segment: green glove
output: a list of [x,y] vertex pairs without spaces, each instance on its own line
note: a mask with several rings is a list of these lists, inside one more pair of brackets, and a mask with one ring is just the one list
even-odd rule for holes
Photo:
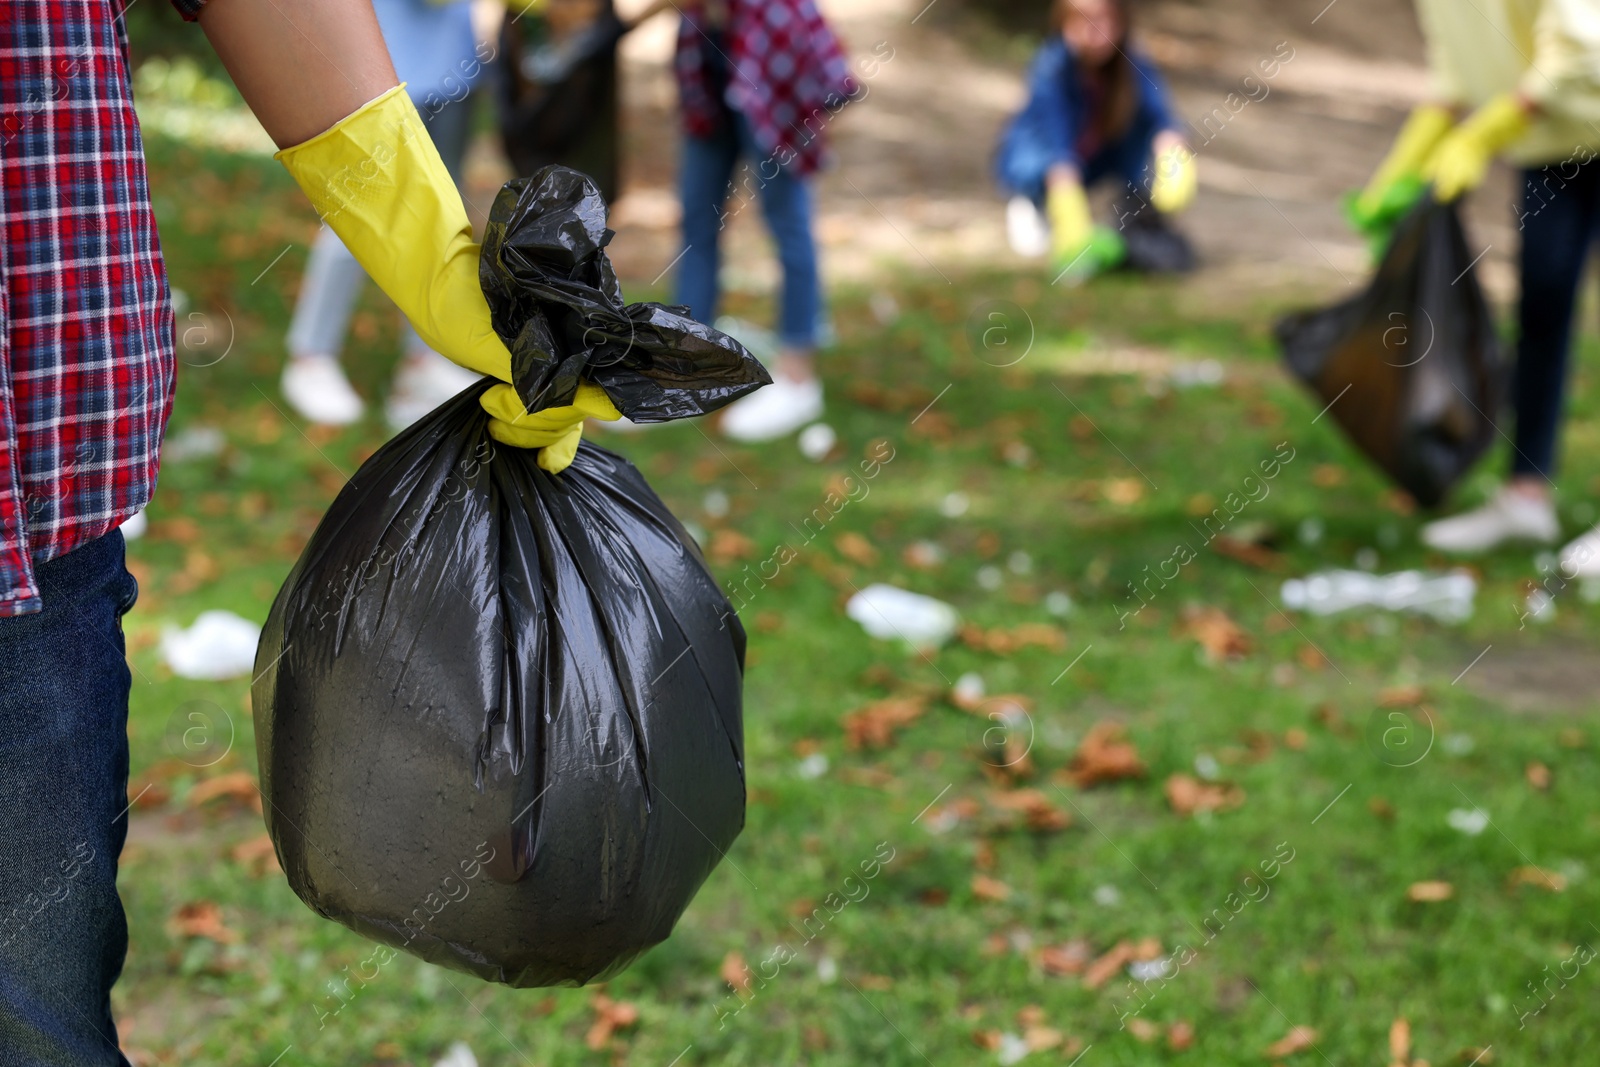
[[[1387,155],[1362,191],[1346,202],[1346,214],[1353,227],[1360,232],[1368,233],[1394,213],[1397,205],[1403,201],[1407,208],[1420,194],[1422,174],[1433,153],[1455,124],[1450,110],[1436,104],[1422,104],[1412,111]],[[1407,196],[1414,189],[1418,194]]]

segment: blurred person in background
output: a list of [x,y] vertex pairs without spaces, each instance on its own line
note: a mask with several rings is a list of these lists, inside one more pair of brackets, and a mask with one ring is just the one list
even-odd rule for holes
[[[1007,207],[1007,234],[1014,251],[1030,258],[1048,255],[1061,274],[1078,281],[1123,262],[1130,240],[1166,251],[1137,264],[1150,269],[1185,270],[1193,266],[1192,248],[1166,221],[1192,204],[1198,186],[1194,154],[1178,130],[1166,88],[1157,67],[1133,46],[1131,9],[1125,0],[1056,0],[1052,9],[1052,33],[1036,53],[1028,78],[1029,101],[1004,132],[996,161],[998,181],[1013,196]],[[1115,228],[1096,228],[1086,190],[1108,178],[1121,184]]]
[[736,440],[755,442],[783,437],[822,416],[824,390],[814,363],[824,312],[814,224],[812,177],[824,165],[826,128],[836,113],[859,91],[841,46],[812,0],[679,0],[682,17],[675,60],[685,131],[680,180],[684,248],[678,262],[676,303],[689,307],[696,320],[709,324],[715,320],[719,294],[720,236],[730,217],[729,198],[736,191],[741,203],[757,196],[777,249],[783,276],[778,315],[779,351],[771,385],[727,407],[721,430]]
[[[174,320],[130,87],[123,6],[111,0],[7,0],[0,13],[0,339],[0,745],[0,1059],[4,1067],[130,1067],[120,1051],[109,997],[127,954],[128,928],[117,890],[118,861],[128,829],[128,707],[131,678],[121,621],[138,596],[118,526],[150,501],[175,384]],[[478,277],[479,253],[462,199],[410,98],[401,89],[369,0],[173,0],[185,18],[198,20],[245,99],[280,150],[277,156],[349,251],[431,347],[477,375],[498,380],[482,396],[492,437],[506,446],[539,448],[538,464],[555,473],[571,463],[586,416],[616,417],[603,392],[584,382],[573,406],[528,414],[510,384],[510,354],[495,334]]]
[[619,19],[611,0],[513,0],[509,6],[516,15],[505,22],[501,32],[501,71],[498,88],[498,122],[505,152],[516,174],[529,177],[547,165],[558,164],[578,170],[593,178],[609,205],[619,194],[619,101],[616,52],[621,39],[639,24],[672,7],[672,0],[657,0],[630,20]]
[[[1463,5],[1450,0],[1416,0],[1434,78],[1434,99],[1413,110],[1390,152],[1351,207],[1353,222],[1370,232],[1381,229],[1412,204],[1429,183],[1439,201],[1449,202],[1480,186],[1493,159],[1502,155],[1520,169],[1521,201],[1516,214],[1521,235],[1518,349],[1511,392],[1515,421],[1510,478],[1483,506],[1424,526],[1421,539],[1431,548],[1458,554],[1484,553],[1508,542],[1553,543],[1560,537],[1552,480],[1579,283],[1600,225],[1600,3],[1559,0],[1483,0]],[[1600,576],[1599,527],[1570,544],[1560,559],[1569,576]]]
[[[417,107],[452,179],[459,185],[471,124],[471,89],[481,69],[469,2],[436,2],[432,0],[372,0],[397,73]],[[289,356],[280,379],[283,396],[297,413],[312,423],[337,427],[360,420],[366,407],[352,386],[340,362],[353,312],[366,279],[365,272],[331,229],[323,225],[313,243],[286,340]],[[408,323],[401,326],[403,354],[384,411],[392,430],[404,428],[478,379],[428,347]]]

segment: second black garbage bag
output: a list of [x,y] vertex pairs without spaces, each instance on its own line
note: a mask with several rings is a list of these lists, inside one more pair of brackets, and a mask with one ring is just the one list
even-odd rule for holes
[[1455,207],[1428,198],[1401,222],[1369,288],[1354,298],[1323,310],[1290,315],[1277,325],[1277,334],[1291,370],[1307,384],[1358,448],[1426,508],[1438,504],[1492,443],[1504,390],[1504,364],[1491,313],[1474,270],[1475,262]]
[[[374,453],[337,497],[279,594],[262,636],[252,694],[267,824],[291,887],[314,910],[382,943],[489,980],[521,987],[581,983],[613,974],[667,935],[744,824],[742,681],[745,633],[687,532],[628,461],[585,441],[568,470],[553,476],[536,466],[536,454],[494,443],[478,400],[488,381],[458,396]],[[602,384],[623,411],[643,422],[708,412],[764,384],[766,373],[738,343],[660,305],[625,305],[602,248],[610,238],[597,188],[577,172],[555,167],[508,185],[495,204],[482,261],[496,328],[514,351],[518,390],[546,407],[567,403],[579,377]]]

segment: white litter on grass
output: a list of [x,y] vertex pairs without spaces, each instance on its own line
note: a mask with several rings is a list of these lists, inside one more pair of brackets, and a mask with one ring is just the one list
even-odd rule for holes
[[798,446],[803,456],[813,462],[821,462],[827,458],[837,443],[837,434],[832,427],[825,423],[815,423],[805,428],[798,437]]
[[229,611],[212,610],[201,613],[187,630],[169,626],[164,629],[161,644],[162,657],[177,676],[198,680],[224,680],[248,675],[252,669],[261,632],[260,626]]
[[148,529],[148,519],[142,510],[131,515],[121,524],[120,528],[125,540],[130,541],[137,540],[145,535]]
[[1068,616],[1073,610],[1075,605],[1071,595],[1061,591],[1054,591],[1046,595],[1044,602],[1045,609],[1049,614],[1060,617]]
[[1221,775],[1221,768],[1217,759],[1208,753],[1200,753],[1195,757],[1193,764],[1196,774],[1204,780],[1215,780]]
[[1155,980],[1169,977],[1174,971],[1170,958],[1163,957],[1151,960],[1135,961],[1129,964],[1127,968],[1128,975],[1135,980],[1145,983]]
[[1475,749],[1475,740],[1470,734],[1462,733],[1452,733],[1445,736],[1441,741],[1441,747],[1445,753],[1454,757],[1463,757],[1472,753]]
[[887,640],[899,639],[918,647],[936,647],[946,642],[954,635],[959,623],[958,613],[952,606],[941,601],[882,583],[874,583],[852,596],[846,606],[847,615],[861,625],[871,637]]
[[983,589],[991,592],[999,590],[1004,582],[1004,575],[998,566],[986,565],[979,569],[976,575],[977,584]]
[[702,504],[703,511],[712,519],[719,519],[727,516],[730,510],[730,500],[726,492],[719,489],[712,489],[705,494]]
[[1283,582],[1281,598],[1286,607],[1319,615],[1330,615],[1358,607],[1375,607],[1390,611],[1403,611],[1424,614],[1446,623],[1462,622],[1471,617],[1477,582],[1469,572],[1458,571],[1442,574],[1409,570],[1386,575],[1376,575],[1361,571],[1333,570]]
[[1309,517],[1301,521],[1298,527],[1298,537],[1302,544],[1313,546],[1321,542],[1325,532],[1325,526],[1321,518]]
[[1025,1038],[1012,1033],[1007,1032],[1001,1034],[998,1049],[998,1062],[1004,1067],[1009,1067],[1023,1060],[1031,1052],[1031,1047]]
[[818,960],[816,969],[818,980],[824,984],[831,984],[839,978],[839,968],[837,962],[831,957],[825,956]]
[[1478,836],[1489,826],[1490,816],[1480,808],[1464,809],[1457,808],[1447,812],[1446,821],[1451,828],[1470,836]]
[[970,707],[976,705],[981,702],[986,694],[986,686],[983,677],[975,672],[967,672],[958,677],[953,687],[952,692],[953,699],[958,705]]
[[451,1044],[447,1050],[445,1055],[435,1063],[434,1067],[478,1067],[478,1061],[469,1046],[462,1042],[458,1041]]
[[1169,379],[1175,387],[1182,389],[1197,386],[1212,386],[1220,384],[1225,379],[1225,370],[1222,363],[1214,359],[1207,359],[1196,362],[1184,362],[1175,364],[1170,372]]
[[940,504],[939,509],[942,515],[947,518],[958,518],[966,514],[970,507],[970,499],[964,492],[954,491],[945,495]]
[[168,437],[162,447],[161,456],[164,461],[171,463],[207,458],[220,454],[226,443],[226,438],[221,428],[205,425],[195,425],[186,428]]
[[800,761],[796,769],[797,776],[805,780],[815,780],[826,774],[830,765],[828,757],[821,753],[813,753]]
[[1092,896],[1096,903],[1108,907],[1115,906],[1120,903],[1121,897],[1120,892],[1114,885],[1104,884],[1094,890]]
[[1033,569],[1033,561],[1030,554],[1022,550],[1017,550],[1008,555],[1007,566],[1016,575],[1029,575]]

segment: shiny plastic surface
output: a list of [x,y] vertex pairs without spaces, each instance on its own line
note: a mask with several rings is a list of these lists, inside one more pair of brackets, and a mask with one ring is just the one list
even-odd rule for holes
[[1496,438],[1495,419],[1504,391],[1504,365],[1491,314],[1474,270],[1475,253],[1469,249],[1456,208],[1426,198],[1401,222],[1368,290],[1328,309],[1291,315],[1277,325],[1277,335],[1291,370],[1308,386],[1357,446],[1423,506],[1436,506]]
[[[291,887],[311,908],[373,939],[488,980],[523,986],[581,983],[612,974],[664,938],[743,826],[744,792],[741,693],[745,635],[694,542],[630,463],[586,441],[565,473],[550,476],[530,453],[494,443],[478,400],[487,380],[453,399],[377,451],[339,494],[280,592],[263,633],[252,692],[266,821]],[[661,321],[674,372],[652,358],[619,358],[642,411],[707,410],[758,383],[750,357],[729,338],[655,310],[628,308],[621,321]],[[592,357],[574,358],[562,315],[520,295],[521,303],[557,326],[553,366],[593,366]],[[587,239],[585,226],[563,217],[523,219],[534,229]],[[596,246],[587,266],[616,292],[615,281]],[[516,200],[517,210],[562,212],[556,200]],[[681,378],[705,347],[720,350]],[[550,285],[576,301],[578,284]]]

